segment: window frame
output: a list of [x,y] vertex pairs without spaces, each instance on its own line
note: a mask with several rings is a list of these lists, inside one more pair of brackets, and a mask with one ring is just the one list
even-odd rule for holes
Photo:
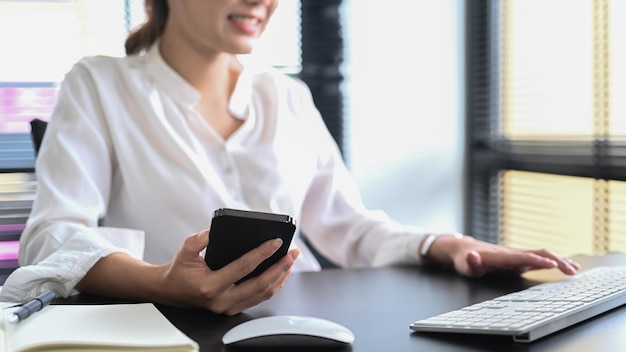
[[626,141],[599,134],[588,140],[553,140],[545,141],[523,140],[507,140],[499,135],[499,78],[500,12],[503,2],[490,0],[479,0],[466,3],[465,17],[466,39],[466,131],[465,160],[466,164],[464,218],[464,231],[480,239],[495,243],[499,241],[499,174],[506,170],[516,170],[608,180],[626,181]]

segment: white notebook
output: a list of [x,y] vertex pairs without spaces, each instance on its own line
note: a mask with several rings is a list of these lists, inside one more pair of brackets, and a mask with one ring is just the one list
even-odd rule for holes
[[0,339],[0,352],[72,351],[150,351],[185,352],[198,351],[198,345],[169,322],[153,304],[143,303],[139,304],[89,305],[50,305],[26,319],[16,324],[8,322],[7,318],[12,309],[5,307]]

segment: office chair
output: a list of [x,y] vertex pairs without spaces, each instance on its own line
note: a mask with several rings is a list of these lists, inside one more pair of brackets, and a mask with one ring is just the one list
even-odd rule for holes
[[323,255],[316,250],[315,248],[304,234],[301,234],[300,239],[301,237],[301,239],[319,262],[322,269],[339,268],[339,265],[336,264],[332,262]]
[[30,121],[31,131],[31,137],[33,145],[35,152],[35,157],[38,154],[45,132],[47,126],[47,122],[39,119],[34,119]]

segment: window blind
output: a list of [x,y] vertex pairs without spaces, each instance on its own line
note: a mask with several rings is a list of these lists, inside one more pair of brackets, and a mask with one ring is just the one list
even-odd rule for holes
[[550,247],[566,255],[600,253],[624,248],[624,226],[626,215],[623,210],[626,173],[626,111],[620,96],[626,95],[626,76],[624,66],[626,9],[623,0],[535,0],[515,1],[473,1],[468,7],[468,108],[468,161],[469,165],[467,231],[491,241],[526,248]]
[[343,39],[340,14],[341,10],[342,0],[326,0],[322,1],[301,1],[302,70],[299,76],[308,85],[311,90],[314,101],[332,135],[342,151],[344,147],[343,142],[344,138],[343,123],[343,97],[341,86],[343,79],[341,68],[343,61]]

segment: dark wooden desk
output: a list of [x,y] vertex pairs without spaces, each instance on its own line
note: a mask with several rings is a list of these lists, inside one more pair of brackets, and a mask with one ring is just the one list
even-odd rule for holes
[[[352,270],[331,269],[316,273],[294,273],[285,286],[274,298],[235,317],[228,317],[197,310],[178,309],[164,306],[157,306],[173,324],[199,343],[202,351],[230,351],[221,344],[221,338],[228,329],[249,319],[274,315],[307,315],[329,319],[347,326],[355,333],[356,339],[353,347],[344,350],[357,352],[404,351],[592,351],[617,351],[626,349],[626,309],[620,308],[529,344],[515,343],[510,337],[475,335],[421,333],[412,333],[408,325],[414,321],[538,284],[535,282],[520,278],[494,276],[480,279],[465,278],[448,271],[432,268],[401,267],[395,268]],[[612,254],[604,256],[575,258],[586,268],[602,265],[626,265],[626,254]],[[102,298],[79,295],[72,298],[66,303],[104,303]]]

